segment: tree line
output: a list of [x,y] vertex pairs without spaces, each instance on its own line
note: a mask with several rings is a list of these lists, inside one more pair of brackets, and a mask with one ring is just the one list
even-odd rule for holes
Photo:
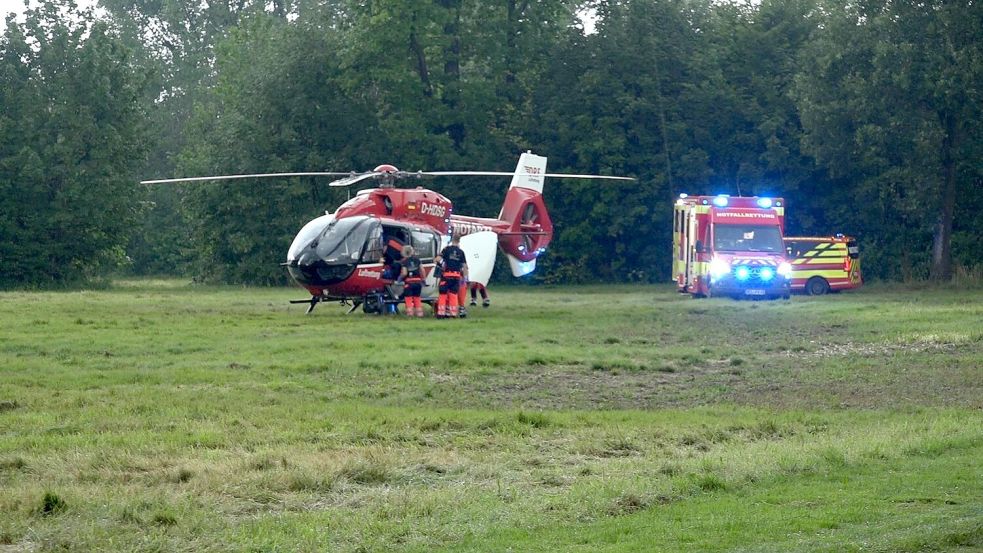
[[[859,237],[867,277],[947,280],[961,272],[980,273],[983,236],[983,7],[974,0],[910,0],[716,2],[708,0],[221,0],[193,3],[176,0],[100,0],[101,11],[81,10],[70,0],[47,0],[27,12],[23,23],[10,18],[0,41],[0,287],[43,286],[85,281],[115,272],[188,275],[204,281],[277,284],[287,280],[279,265],[294,234],[306,221],[344,201],[346,194],[313,177],[171,186],[138,186],[142,179],[232,173],[366,170],[385,162],[410,170],[512,169],[519,152],[530,149],[549,158],[550,171],[636,176],[635,184],[549,181],[544,192],[557,233],[533,280],[542,282],[661,281],[669,278],[671,203],[679,193],[784,196],[789,234],[849,234]],[[449,180],[428,183],[455,201],[456,213],[493,216],[502,204],[505,182]],[[595,32],[584,32],[583,10],[594,14]]]

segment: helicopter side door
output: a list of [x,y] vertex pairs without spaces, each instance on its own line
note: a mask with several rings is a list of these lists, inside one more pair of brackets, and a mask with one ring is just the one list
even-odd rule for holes
[[427,276],[424,280],[422,292],[422,297],[427,298],[435,298],[438,294],[438,280],[434,276],[434,259],[438,252],[437,248],[439,241],[437,234],[431,231],[419,229],[415,229],[411,231],[411,243],[424,268],[427,272]]

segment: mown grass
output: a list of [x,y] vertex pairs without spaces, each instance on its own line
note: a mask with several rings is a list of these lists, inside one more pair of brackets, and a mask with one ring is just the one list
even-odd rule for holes
[[494,306],[462,321],[413,320],[362,315],[324,304],[308,317],[285,300],[302,297],[296,290],[191,286],[179,281],[124,281],[100,292],[0,293],[0,551],[94,550],[263,551],[570,550],[903,551],[983,548],[983,296],[978,292],[867,287],[856,293],[778,302],[695,301],[660,286],[492,289]]

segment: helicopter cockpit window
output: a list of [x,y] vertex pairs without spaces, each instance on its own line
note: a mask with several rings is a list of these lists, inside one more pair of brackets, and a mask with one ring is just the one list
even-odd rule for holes
[[422,260],[428,260],[434,258],[436,254],[436,241],[434,236],[429,233],[418,231],[412,231],[412,245],[416,251],[416,255]]
[[346,263],[354,263],[359,260],[371,236],[375,235],[378,242],[378,235],[381,231],[381,226],[377,219],[366,217],[346,217],[332,222],[316,240],[316,251],[318,256],[329,264]]
[[324,215],[307,223],[296,236],[288,251],[288,260],[296,260],[300,256],[302,251],[310,245],[314,239],[322,233],[326,227],[334,221],[334,215]]

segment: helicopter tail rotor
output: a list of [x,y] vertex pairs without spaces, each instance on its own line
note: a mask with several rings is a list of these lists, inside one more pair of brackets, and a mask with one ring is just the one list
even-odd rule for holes
[[509,260],[514,276],[524,276],[535,269],[537,259],[545,250],[552,238],[553,226],[544,203],[542,193],[546,171],[547,158],[527,152],[521,155],[503,206],[499,219],[510,223],[509,231],[500,234],[499,243]]

